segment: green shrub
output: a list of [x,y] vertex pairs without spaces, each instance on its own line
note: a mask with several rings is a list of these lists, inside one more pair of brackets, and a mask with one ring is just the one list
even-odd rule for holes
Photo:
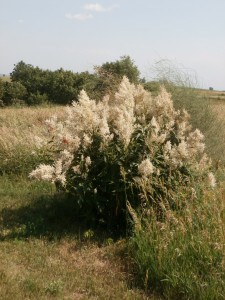
[[33,93],[29,94],[29,95],[26,101],[28,103],[26,104],[33,105],[38,105],[47,104],[48,102],[48,96],[45,94],[40,94],[38,91],[37,93]]
[[[80,95],[78,103],[74,102],[71,107],[67,107],[66,113],[67,117],[64,122],[58,122],[56,116],[46,121],[49,133],[49,146],[56,157],[52,165],[41,165],[35,170],[31,172],[30,176],[39,179],[49,180],[56,184],[59,189],[63,189],[74,197],[81,215],[89,220],[105,222],[108,226],[123,229],[127,219],[127,207],[138,209],[146,205],[145,195],[149,202],[158,212],[160,218],[161,210],[160,203],[166,198],[171,209],[179,209],[183,205],[182,201],[177,201],[174,196],[180,187],[191,188],[194,181],[207,179],[209,168],[209,163],[206,155],[203,155],[204,149],[203,136],[199,130],[192,131],[189,122],[189,117],[186,111],[176,111],[170,96],[162,86],[158,96],[154,97],[141,86],[134,86],[124,77],[117,92],[104,97],[101,102],[91,100],[83,90]],[[214,175],[210,173],[211,183],[215,185]],[[147,196],[143,191],[147,185]]]
[[15,106],[20,107],[26,106],[26,102],[23,100],[19,100],[21,99],[13,98],[15,99],[11,99],[11,105]]
[[4,95],[4,83],[0,77],[0,99],[2,99]]
[[2,100],[3,100],[5,105],[10,105],[12,104],[14,99],[24,99],[25,95],[26,97],[27,91],[26,89],[21,83],[17,82],[3,82],[3,93]]

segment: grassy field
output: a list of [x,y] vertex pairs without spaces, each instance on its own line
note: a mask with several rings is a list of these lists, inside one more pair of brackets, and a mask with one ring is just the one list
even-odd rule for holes
[[[49,107],[47,108],[8,108],[0,110],[0,154],[1,158],[0,169],[2,176],[0,176],[0,289],[1,299],[127,299],[159,299],[135,288],[132,272],[125,254],[126,244],[124,240],[116,240],[107,233],[92,232],[87,224],[83,228],[77,222],[73,213],[73,203],[67,201],[60,195],[55,195],[55,187],[51,184],[28,180],[28,174],[32,167],[29,159],[31,152],[36,150],[33,136],[45,134],[41,129],[45,119],[57,113],[59,119],[62,114],[62,107]],[[20,162],[25,168],[17,168]],[[34,155],[33,164],[38,163]]]
[[[132,261],[127,256],[126,243],[125,239],[116,239],[107,232],[92,231],[87,224],[83,226],[77,222],[73,213],[73,203],[56,192],[54,186],[45,182],[35,182],[28,179],[28,174],[39,161],[39,157],[34,153],[37,151],[34,137],[47,134],[43,129],[44,120],[55,114],[62,118],[62,107],[38,107],[36,108],[5,108],[0,111],[0,256],[0,291],[1,299],[132,299],[160,299],[160,297],[146,292],[138,288]],[[212,108],[221,120],[225,118],[225,101],[217,97],[223,97],[220,92],[210,91],[210,96]]]
[[225,101],[215,100],[213,100],[212,103],[212,107],[214,111],[218,117],[219,119],[224,120],[225,120]]
[[24,176],[0,177],[0,258],[1,262],[0,269],[0,291],[1,299],[107,299],[158,299],[154,297],[149,297],[133,286],[133,280],[124,254],[125,244],[123,240],[115,241],[109,235],[90,231],[86,228],[81,228],[74,218],[72,210],[72,204],[67,202],[59,196],[54,196],[55,189],[51,184],[32,182]]
[[221,100],[225,101],[225,92],[223,91],[206,90],[203,89],[198,91],[200,96],[204,98],[209,98],[211,100]]
[[0,158],[1,162],[0,169],[0,174],[11,171],[14,173],[20,171],[24,171],[28,174],[38,162],[38,151],[36,137],[42,137],[46,134],[44,126],[44,121],[52,116],[56,114],[60,118],[62,115],[63,110],[61,106],[56,107],[35,107],[31,108],[27,107],[23,108],[16,108],[10,107],[1,110],[0,117]]
[[9,75],[5,75],[7,76],[0,76],[0,79],[5,82],[10,82],[11,80]]

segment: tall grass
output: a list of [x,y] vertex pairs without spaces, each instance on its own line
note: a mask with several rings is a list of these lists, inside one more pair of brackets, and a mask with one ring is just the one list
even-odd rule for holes
[[[130,253],[137,268],[138,279],[144,288],[156,291],[166,299],[196,299],[201,300],[224,299],[225,291],[225,198],[224,169],[220,168],[218,174],[219,179],[215,189],[208,189],[203,182],[197,181],[193,187],[186,190],[181,186],[175,197],[183,206],[177,209],[172,209],[168,204],[168,198],[162,199],[160,214],[151,206],[147,214],[135,214],[134,218],[140,226],[135,226],[134,233],[130,243]],[[186,108],[191,116],[191,123],[194,128],[199,128],[205,135],[206,150],[214,161],[224,161],[225,147],[225,128],[224,115],[221,110],[223,105],[204,96],[196,88],[196,80],[189,76],[171,63],[167,61],[156,66],[157,77],[159,81],[163,83],[171,94],[175,105],[177,109]],[[143,194],[148,194],[147,188]]]
[[198,128],[203,132],[207,149],[206,150],[212,159],[217,162],[220,161],[225,161],[225,118],[219,118],[214,108],[215,102],[212,101],[211,94],[199,92],[199,85],[197,77],[195,73],[186,69],[181,65],[172,62],[168,60],[161,60],[153,67],[156,78],[156,80],[164,84],[166,88],[172,95],[173,101],[176,108],[179,109],[185,108],[191,115],[191,123],[194,128]]
[[46,135],[46,133],[43,129],[43,124],[45,120],[54,114],[56,114],[60,117],[62,111],[61,107],[54,107],[14,108],[5,108],[0,110],[0,174],[9,173],[22,173],[26,172],[28,174],[37,163],[40,162],[46,161],[47,158],[43,152],[39,150],[38,144],[36,140],[36,136],[42,137]]
[[142,218],[142,228],[136,229],[133,237],[131,241],[131,253],[138,269],[139,279],[145,288],[156,291],[167,299],[200,299],[198,300],[224,299],[225,291],[225,214],[225,199],[224,190],[220,187],[217,193],[210,191],[199,193],[198,197],[194,199],[185,194],[180,194],[179,197],[182,198],[185,208],[179,211],[171,211],[165,202],[163,206],[164,220],[159,220],[155,212],[151,210],[149,218]]

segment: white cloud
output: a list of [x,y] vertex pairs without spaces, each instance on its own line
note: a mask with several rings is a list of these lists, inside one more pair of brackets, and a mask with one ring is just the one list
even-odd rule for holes
[[85,13],[77,14],[72,14],[68,13],[64,16],[67,18],[72,20],[72,19],[80,21],[85,21],[85,20],[93,18],[93,16],[94,15]]
[[67,18],[72,20],[84,21],[93,18],[93,15],[88,11],[95,12],[105,12],[110,11],[118,7],[118,5],[114,5],[107,7],[103,7],[101,4],[97,3],[90,3],[83,6],[83,8],[84,12],[82,13],[74,14],[68,13],[64,16]]
[[97,3],[92,3],[84,5],[83,9],[84,8],[86,10],[98,12],[104,12],[113,10],[113,9],[118,7],[118,5],[114,5],[107,7],[103,7],[101,4]]
[[19,23],[23,23],[25,21],[23,19],[19,19],[18,22]]
[[106,10],[101,4],[96,3],[94,4],[86,4],[84,7],[85,10],[88,10],[98,12],[102,12]]

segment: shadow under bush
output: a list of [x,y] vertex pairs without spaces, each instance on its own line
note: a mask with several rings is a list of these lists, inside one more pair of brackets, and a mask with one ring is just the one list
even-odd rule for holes
[[81,241],[83,238],[83,233],[90,229],[95,232],[99,232],[101,233],[96,235],[97,241],[101,243],[106,238],[109,236],[115,238],[119,237],[118,233],[107,230],[107,228],[83,217],[84,211],[80,210],[73,198],[65,193],[57,193],[54,195],[44,195],[33,199],[29,204],[15,208],[3,208],[0,212],[0,240],[17,239],[21,239],[33,237],[38,238],[44,237],[50,240],[60,239],[67,236],[78,237]]

